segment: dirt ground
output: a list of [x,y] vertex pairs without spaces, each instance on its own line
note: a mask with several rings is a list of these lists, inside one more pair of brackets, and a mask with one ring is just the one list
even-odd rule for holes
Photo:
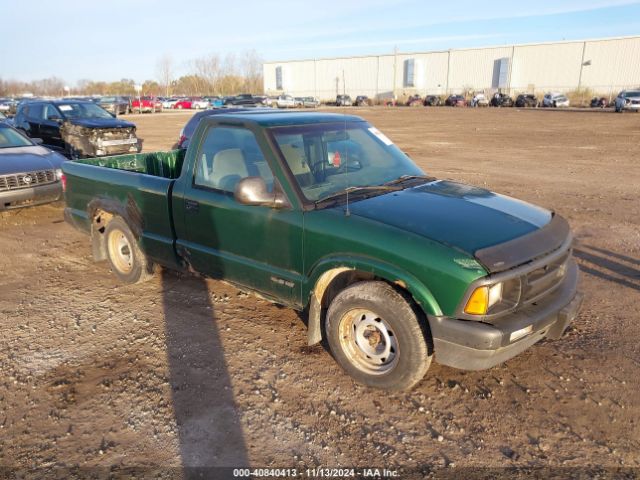
[[[165,272],[145,285],[119,285],[105,263],[92,263],[88,239],[63,222],[61,204],[0,214],[0,476],[105,476],[133,467],[138,476],[233,478],[228,470],[191,470],[187,467],[234,466],[295,468],[300,478],[312,467],[376,467],[396,471],[399,478],[535,475],[540,477],[600,474],[600,478],[634,478],[640,474],[640,326],[638,312],[640,305],[640,115],[507,109],[399,108],[350,109],[369,120],[389,136],[431,175],[475,184],[556,210],[571,222],[586,300],[582,311],[563,340],[540,342],[524,354],[488,371],[464,372],[434,364],[414,391],[390,394],[362,387],[345,375],[321,346],[306,348],[305,325],[297,313],[245,294],[220,282]],[[174,143],[188,113],[130,116],[138,124],[145,150],[166,149]]]

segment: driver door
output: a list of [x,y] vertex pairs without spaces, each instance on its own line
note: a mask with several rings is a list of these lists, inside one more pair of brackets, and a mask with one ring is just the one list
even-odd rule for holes
[[302,211],[286,208],[277,209],[265,206],[242,205],[235,200],[233,191],[238,182],[247,176],[259,176],[264,180],[270,192],[279,187],[252,131],[246,128],[213,125],[205,134],[198,150],[191,185],[185,188],[183,203],[186,235],[185,241],[179,241],[186,250],[191,265],[197,270],[210,276],[225,279],[260,292],[283,303],[299,305],[301,301],[302,263]]
[[60,151],[65,151],[65,144],[60,133],[60,124],[63,117],[56,107],[52,104],[44,104],[41,113],[41,119],[39,120],[40,128],[39,134],[42,139],[44,144],[53,149]]

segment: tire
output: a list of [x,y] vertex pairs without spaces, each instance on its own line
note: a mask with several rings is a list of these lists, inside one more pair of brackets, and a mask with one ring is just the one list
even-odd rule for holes
[[105,238],[107,255],[109,263],[113,272],[120,281],[131,284],[141,283],[152,278],[154,271],[154,266],[146,257],[139,247],[136,239],[126,222],[120,217],[114,217],[108,224],[105,230]]
[[[328,310],[325,323],[326,338],[331,352],[337,363],[356,381],[372,387],[397,391],[409,389],[422,379],[429,367],[432,359],[432,354],[427,344],[428,332],[420,323],[419,319],[409,300],[385,282],[377,281],[355,283],[347,287],[334,298]],[[374,346],[371,341],[377,342]]]

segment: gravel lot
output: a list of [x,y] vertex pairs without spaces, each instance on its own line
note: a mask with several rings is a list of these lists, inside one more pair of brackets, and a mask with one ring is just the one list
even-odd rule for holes
[[[405,108],[348,109],[373,122],[430,174],[485,187],[554,209],[571,222],[586,300],[582,312],[562,340],[541,342],[522,355],[486,372],[463,372],[433,364],[425,379],[410,393],[390,394],[361,387],[344,374],[321,346],[307,348],[304,323],[296,312],[257,299],[220,282],[166,272],[144,285],[119,285],[105,263],[92,264],[88,239],[62,222],[62,204],[0,214],[0,468],[0,477],[40,469],[34,476],[108,476],[111,468],[137,467],[139,476],[223,476],[219,471],[192,471],[183,467],[234,466],[297,468],[299,474],[312,467],[376,467],[397,470],[401,477],[535,474],[539,476],[601,473],[601,478],[640,475],[640,324],[637,317],[640,305],[640,114],[504,109]],[[129,116],[138,124],[145,150],[168,149],[174,142],[189,113]]]

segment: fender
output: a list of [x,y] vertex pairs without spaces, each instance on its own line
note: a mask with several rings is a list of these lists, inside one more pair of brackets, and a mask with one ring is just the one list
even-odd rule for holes
[[328,288],[336,277],[344,272],[355,271],[367,273],[383,279],[408,291],[426,315],[441,316],[442,312],[436,300],[428,288],[413,275],[391,264],[367,257],[349,256],[324,258],[314,265],[305,288],[313,288],[303,292],[303,298],[309,296],[308,341],[308,345],[314,345],[322,340],[321,323],[322,300]]
[[97,212],[102,211],[113,216],[118,216],[122,217],[129,227],[138,241],[142,235],[144,224],[143,217],[133,197],[129,194],[125,203],[113,198],[107,197],[99,197],[92,200],[87,207],[87,212],[91,227],[92,253],[95,261],[106,260],[106,251],[102,235],[108,221],[97,221]]

